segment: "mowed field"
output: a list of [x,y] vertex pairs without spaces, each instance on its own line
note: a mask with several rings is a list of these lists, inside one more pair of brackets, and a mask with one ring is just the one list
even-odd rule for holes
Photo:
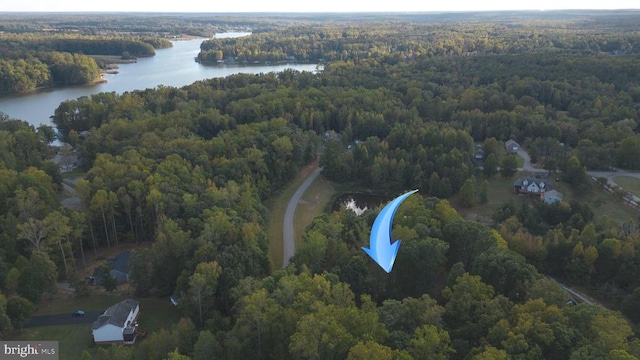
[[635,195],[640,197],[640,179],[634,177],[628,176],[618,176],[613,178],[613,181],[619,186]]

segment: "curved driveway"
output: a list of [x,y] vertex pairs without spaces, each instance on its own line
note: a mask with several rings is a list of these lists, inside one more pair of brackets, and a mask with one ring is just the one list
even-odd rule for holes
[[537,169],[532,166],[529,154],[528,154],[524,149],[520,148],[519,149],[516,153],[524,159],[524,163],[522,168],[519,169],[522,171],[526,171],[533,172],[540,171],[540,169]]
[[320,173],[322,168],[318,167],[312,172],[296,191],[290,200],[287,206],[283,223],[283,267],[286,267],[289,263],[290,258],[294,255],[295,250],[294,217],[296,207],[302,196],[307,189]]
[[59,314],[36,316],[32,317],[30,321],[22,326],[23,328],[34,327],[48,326],[61,325],[84,324],[88,324],[92,323],[97,320],[98,317],[104,313],[100,311],[94,311],[92,312],[86,312],[84,316],[78,317],[74,317],[71,313]]

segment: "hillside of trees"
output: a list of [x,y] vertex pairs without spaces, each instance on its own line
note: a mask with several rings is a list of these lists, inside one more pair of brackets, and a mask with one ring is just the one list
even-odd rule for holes
[[[138,297],[177,295],[183,319],[173,328],[151,334],[140,345],[148,359],[208,359],[212,358],[287,359],[640,359],[640,339],[635,331],[640,315],[640,233],[638,224],[599,216],[585,202],[503,204],[486,222],[464,219],[446,199],[481,187],[475,179],[511,178],[509,157],[502,154],[503,142],[511,138],[526,146],[535,163],[561,175],[577,194],[585,189],[587,169],[603,169],[612,165],[640,169],[639,135],[640,69],[635,41],[640,18],[635,15],[608,15],[590,22],[553,20],[548,33],[538,21],[499,26],[492,22],[448,24],[431,34],[452,40],[437,51],[438,41],[406,38],[421,26],[410,22],[378,28],[363,20],[347,24],[316,24],[243,38],[240,48],[266,51],[262,44],[287,40],[286,31],[320,37],[318,27],[330,34],[315,44],[348,47],[343,58],[334,58],[318,73],[292,71],[211,79],[180,88],[164,87],[120,94],[104,93],[62,102],[52,118],[60,138],[75,147],[86,175],[75,186],[83,207],[76,211],[60,206],[61,176],[48,146],[56,136],[51,126],[35,129],[22,121],[0,116],[0,336],[9,338],[45,293],[55,291],[55,281],[65,279],[86,290],[75,269],[83,264],[86,253],[125,244],[147,244],[133,252],[132,289]],[[263,202],[283,189],[303,166],[318,159],[328,180],[392,195],[416,188],[421,191],[405,201],[395,216],[393,237],[403,240],[393,271],[388,275],[363,252],[377,211],[357,215],[344,209],[317,217],[304,232],[303,240],[289,266],[275,271],[267,254],[269,212]],[[567,280],[591,292],[612,308],[567,303],[568,295],[547,275]],[[102,348],[86,358],[133,357],[132,348]],[[482,171],[474,163],[475,144],[482,144],[486,158]],[[339,132],[341,138],[322,141],[325,131]],[[292,41],[290,47],[302,49],[308,43]],[[366,48],[386,49],[377,53],[360,53]]]

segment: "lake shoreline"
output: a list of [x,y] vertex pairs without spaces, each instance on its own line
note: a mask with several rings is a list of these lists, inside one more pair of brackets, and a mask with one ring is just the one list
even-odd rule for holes
[[[106,83],[109,81],[103,78],[103,74],[118,74],[117,70],[115,73],[103,72],[101,70],[100,76],[93,80],[83,84],[76,84],[70,85],[56,84],[48,86],[42,86],[22,92],[0,93],[0,99],[26,96],[36,94],[42,92],[53,91],[57,89],[61,89],[78,87],[91,86]],[[1,108],[0,112],[2,112]]]
[[[21,93],[5,93],[0,96],[0,111],[12,118],[27,121],[35,127],[42,125],[52,125],[50,118],[62,102],[100,93],[110,93],[114,92],[118,94],[161,86],[180,88],[202,80],[214,78],[221,78],[240,73],[247,73],[256,74],[283,71],[287,69],[316,72],[318,64],[292,63],[288,65],[261,65],[249,64],[244,66],[237,64],[226,66],[205,66],[195,62],[194,58],[200,50],[201,38],[190,40],[172,41],[174,47],[158,50],[155,56],[151,57],[139,58],[137,62],[117,64],[117,76],[113,65],[111,71],[105,71],[104,66],[101,70],[101,76],[88,84],[84,85],[60,85],[48,86]],[[233,36],[239,34],[228,34],[224,33],[216,36]]]
[[307,65],[311,64],[324,65],[324,63],[311,61],[296,61],[290,60],[274,61],[256,62],[258,61],[250,62],[202,62],[198,61],[196,56],[195,62],[201,65],[210,67],[217,66],[236,66],[240,67],[263,66],[290,65]]

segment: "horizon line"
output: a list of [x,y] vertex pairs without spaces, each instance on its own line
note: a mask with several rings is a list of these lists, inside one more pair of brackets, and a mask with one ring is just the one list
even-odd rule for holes
[[62,13],[73,14],[231,14],[235,15],[260,14],[260,15],[267,14],[430,14],[453,13],[476,13],[480,12],[484,13],[491,12],[552,12],[575,11],[607,12],[614,11],[640,11],[640,7],[636,8],[617,8],[613,9],[605,8],[570,8],[558,9],[554,8],[550,9],[480,9],[458,10],[417,10],[395,11],[380,10],[358,11],[236,11],[214,12],[182,11],[148,11],[130,10],[126,11],[88,10],[49,10],[45,11],[39,10],[0,10],[0,14],[58,14]]

